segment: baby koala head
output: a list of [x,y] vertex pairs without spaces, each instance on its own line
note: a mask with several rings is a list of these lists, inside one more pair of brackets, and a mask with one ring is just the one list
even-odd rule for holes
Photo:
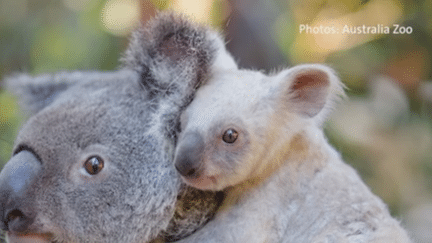
[[181,132],[178,142],[175,155],[175,166],[187,184],[203,190],[220,190],[246,181],[250,179],[259,179],[267,176],[280,165],[301,152],[298,146],[293,146],[293,141],[300,136],[314,137],[314,131],[319,131],[324,120],[338,98],[343,95],[343,86],[332,70],[326,66],[318,64],[306,64],[284,70],[275,75],[268,76],[258,71],[240,70],[235,67],[225,70],[219,70],[215,71],[209,81],[198,90],[194,99],[183,113],[181,119]]

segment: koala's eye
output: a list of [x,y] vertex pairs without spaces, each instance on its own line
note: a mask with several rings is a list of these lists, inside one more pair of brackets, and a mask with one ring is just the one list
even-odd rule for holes
[[227,130],[224,133],[222,138],[224,142],[229,143],[234,143],[236,140],[238,136],[238,132],[235,130],[231,128]]
[[99,173],[103,168],[104,167],[104,163],[103,159],[98,156],[92,156],[87,159],[84,164],[84,167],[89,174],[91,175],[95,175]]

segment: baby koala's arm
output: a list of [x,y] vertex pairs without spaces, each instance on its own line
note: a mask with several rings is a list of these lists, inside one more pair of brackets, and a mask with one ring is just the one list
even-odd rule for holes
[[256,211],[244,204],[232,205],[228,208],[222,208],[217,214],[214,219],[207,223],[203,228],[198,230],[190,236],[175,243],[219,243],[223,242],[238,243],[242,242],[255,243],[273,242],[275,241],[269,238],[269,232],[272,231],[272,222],[265,217],[264,210]]

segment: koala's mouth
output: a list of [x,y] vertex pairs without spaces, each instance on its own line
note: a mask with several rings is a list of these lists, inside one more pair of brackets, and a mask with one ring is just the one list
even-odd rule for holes
[[197,178],[183,178],[186,183],[187,184],[201,190],[218,190],[218,184],[220,176],[219,175],[211,176],[203,175]]
[[8,232],[6,235],[7,242],[10,243],[53,243],[56,242],[52,240],[52,234],[29,234],[21,235],[15,234]]

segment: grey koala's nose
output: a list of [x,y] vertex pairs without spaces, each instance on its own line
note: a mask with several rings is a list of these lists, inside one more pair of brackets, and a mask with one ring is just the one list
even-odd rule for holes
[[195,132],[191,132],[184,135],[179,142],[174,161],[175,167],[180,174],[185,177],[190,178],[195,178],[199,177],[202,171],[202,163],[204,152],[205,147],[203,138],[199,133]]
[[33,153],[24,150],[13,156],[0,173],[0,228],[6,231],[21,232],[25,232],[33,222],[35,217],[35,212],[28,208],[33,208],[31,204],[33,200],[34,193],[31,189],[35,180],[41,171],[41,165],[39,161]]
[[21,210],[17,209],[11,209],[6,213],[5,222],[4,222],[6,230],[14,232],[25,232],[28,228],[33,222],[35,217],[33,216],[35,215],[28,215],[24,214]]

